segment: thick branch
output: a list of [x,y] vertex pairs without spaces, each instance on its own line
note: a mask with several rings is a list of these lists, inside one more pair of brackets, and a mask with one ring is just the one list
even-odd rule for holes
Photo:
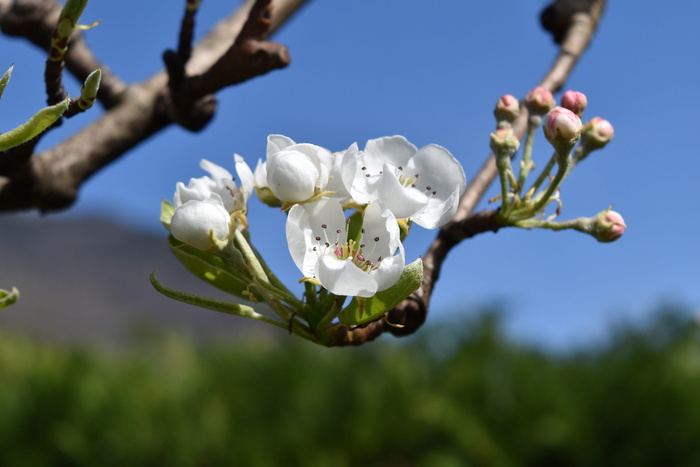
[[[480,232],[495,231],[499,228],[495,222],[495,211],[485,211],[472,215],[472,213],[497,175],[494,157],[492,153],[466,189],[454,218],[441,229],[423,258],[424,268],[423,282],[421,288],[388,313],[387,320],[378,321],[362,329],[351,329],[339,332],[338,345],[360,345],[365,341],[373,340],[384,332],[388,331],[397,336],[408,335],[417,331],[426,320],[432,291],[439,276],[442,264],[451,249],[461,241]],[[562,43],[557,57],[543,79],[539,84],[553,92],[558,91],[563,85],[583,53],[587,48],[598,26],[605,4],[605,0],[594,0],[589,13],[576,13],[573,17],[568,30]],[[527,111],[522,105],[519,116],[513,123],[513,129],[518,138],[522,138],[526,130],[528,115]],[[402,327],[391,326],[392,324],[404,325]]]
[[[26,209],[36,207],[43,211],[55,210],[67,207],[74,201],[81,184],[100,169],[172,122],[172,106],[166,73],[162,71],[144,82],[125,88],[115,106],[103,116],[63,142],[43,153],[32,156],[29,161],[11,174],[4,173],[0,177],[0,210]],[[202,73],[224,53],[241,30],[253,1],[246,1],[239,10],[218,24],[194,50],[187,68],[190,73]],[[0,0],[0,24],[4,30],[9,12],[17,4],[48,5],[54,1],[22,0],[8,7],[8,0]],[[280,12],[285,19],[297,8],[302,6],[306,0],[279,0]],[[274,10],[268,29],[268,34],[281,25],[282,21]],[[71,51],[70,47],[65,62],[69,68]],[[32,23],[41,26],[43,22],[35,18]],[[248,77],[252,77],[250,70],[243,70]]]

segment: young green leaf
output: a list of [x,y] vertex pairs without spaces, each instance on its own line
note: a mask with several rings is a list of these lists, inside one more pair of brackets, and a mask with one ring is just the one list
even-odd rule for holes
[[48,128],[52,124],[65,112],[70,103],[70,98],[66,98],[65,100],[53,106],[47,107],[42,109],[33,116],[26,122],[18,127],[6,133],[0,135],[0,151],[14,147],[32,139]]
[[423,270],[422,261],[420,258],[405,267],[401,276],[397,283],[388,289],[377,293],[373,297],[362,299],[356,297],[339,313],[339,319],[342,324],[349,325],[359,325],[368,323],[379,318],[385,313],[400,303],[407,297],[418,289],[422,281]]
[[13,69],[14,65],[11,65],[9,69],[4,73],[2,77],[0,77],[0,98],[2,97],[4,90],[8,83],[10,79]]
[[[204,253],[189,246],[177,240],[171,235],[168,239],[170,248],[180,262],[193,274],[208,283],[224,291],[245,299],[262,300],[262,297],[247,289],[253,281],[248,275],[242,257],[241,260],[242,269],[239,271],[234,271],[229,267],[218,257]],[[253,293],[253,297],[248,294]]]
[[[168,297],[182,302],[201,307],[234,315],[265,321],[273,321],[254,311],[252,307],[244,305],[222,301],[194,294],[178,291],[165,286],[157,280],[155,270],[150,276],[151,283],[156,290]],[[279,324],[274,321],[273,324]]]
[[19,291],[17,288],[13,287],[11,291],[8,291],[0,289],[0,310],[11,305],[16,302],[19,297]]

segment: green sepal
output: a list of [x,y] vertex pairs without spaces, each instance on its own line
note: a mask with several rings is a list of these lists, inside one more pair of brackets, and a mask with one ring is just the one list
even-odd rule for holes
[[18,127],[6,133],[0,135],[0,152],[21,144],[32,139],[48,128],[52,124],[61,117],[68,107],[70,103],[70,98],[66,98],[65,100],[53,106],[47,107],[42,109],[33,116],[26,122]]
[[5,308],[15,303],[19,297],[19,291],[17,288],[13,287],[11,291],[8,291],[0,289],[0,309]]
[[352,301],[339,313],[339,319],[342,324],[349,325],[362,325],[376,320],[400,303],[419,288],[422,282],[423,270],[422,260],[419,257],[417,260],[405,267],[402,274],[397,283],[388,289],[380,292],[369,298],[365,298],[353,297]]
[[0,77],[0,98],[2,97],[4,90],[8,83],[10,79],[14,66],[15,65],[11,65],[9,69],[4,73],[2,77]]
[[255,186],[256,197],[257,196],[259,200],[268,206],[273,207],[282,207],[284,203],[276,197],[269,187],[261,187]]
[[231,267],[227,266],[219,257],[200,251],[179,241],[170,235],[168,239],[168,243],[171,250],[180,262],[193,274],[208,283],[221,290],[247,300],[262,301],[262,297],[252,289],[248,287],[253,283],[253,279],[248,275],[242,255],[240,259],[241,269],[237,271],[231,271]]
[[161,209],[160,220],[162,224],[166,227],[166,229],[170,230],[170,226],[171,220],[176,210],[174,205],[168,201],[164,199],[161,204]]
[[195,294],[178,291],[165,286],[156,279],[156,270],[150,276],[151,283],[156,290],[167,297],[186,303],[197,306],[234,315],[266,321],[268,320],[262,315],[256,312],[252,307],[235,303],[226,302]]

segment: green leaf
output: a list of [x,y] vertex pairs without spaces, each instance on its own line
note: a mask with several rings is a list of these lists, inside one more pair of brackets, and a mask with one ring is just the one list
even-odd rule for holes
[[0,135],[0,152],[19,145],[30,140],[45,130],[59,118],[66,110],[70,103],[70,98],[68,98],[56,105],[44,108],[38,112],[22,125],[6,133]]
[[11,65],[9,69],[4,73],[2,77],[0,77],[0,98],[1,98],[5,88],[7,85],[10,79],[14,66],[15,65]]
[[359,325],[368,323],[379,318],[385,313],[396,306],[412,293],[416,291],[421,285],[423,273],[423,268],[422,261],[420,258],[405,267],[403,272],[398,282],[388,289],[377,293],[373,297],[364,299],[356,297],[340,312],[339,319],[342,324],[349,325]]
[[186,303],[205,308],[230,314],[260,320],[269,321],[254,310],[252,307],[244,305],[222,301],[202,296],[195,294],[178,291],[165,286],[157,280],[155,270],[150,276],[151,283],[157,291],[170,298]]
[[87,5],[89,0],[67,0],[64,5],[60,15],[59,19],[67,18],[71,21],[73,25],[77,24],[83,12]]
[[[237,271],[233,271],[218,257],[197,250],[179,241],[170,234],[168,241],[171,250],[182,264],[193,274],[208,283],[224,291],[245,299],[261,301],[262,297],[251,290],[249,292],[248,287],[253,281],[247,274],[247,270]],[[244,267],[243,259],[241,257],[241,263]],[[253,293],[252,298],[247,292]]]
[[170,223],[176,209],[174,205],[167,200],[163,200],[161,204],[161,211],[160,220],[163,225],[170,231]]
[[13,287],[11,291],[8,291],[0,289],[0,309],[5,308],[15,303],[19,297],[19,291],[17,288]]

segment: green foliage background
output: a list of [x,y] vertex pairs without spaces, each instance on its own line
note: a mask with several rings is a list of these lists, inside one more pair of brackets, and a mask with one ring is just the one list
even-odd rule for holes
[[665,312],[644,326],[622,326],[606,346],[556,356],[505,339],[495,313],[458,326],[428,330],[410,344],[376,343],[357,349],[325,349],[294,339],[290,346],[264,342],[199,347],[178,337],[165,336],[123,353],[45,345],[18,336],[0,335],[0,466],[116,465],[214,466],[218,465],[277,466],[700,466],[700,341],[697,325],[679,313]]

